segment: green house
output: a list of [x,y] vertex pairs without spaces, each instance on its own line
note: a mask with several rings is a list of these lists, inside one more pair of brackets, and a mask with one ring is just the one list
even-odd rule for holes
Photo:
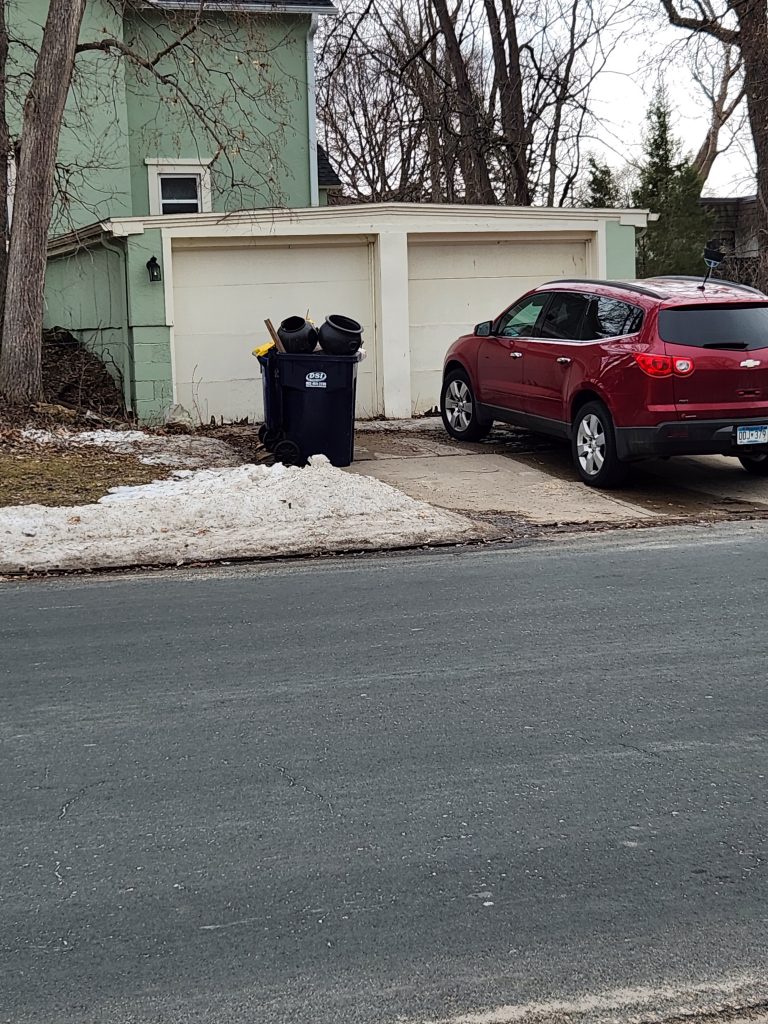
[[[247,0],[224,2],[201,0],[88,0],[80,42],[104,47],[79,53],[59,147],[57,179],[58,194],[51,230],[51,254],[46,292],[45,324],[69,328],[97,350],[108,351],[108,363],[122,374],[127,404],[137,412],[157,410],[167,398],[147,386],[148,364],[168,364],[165,312],[156,292],[147,286],[146,261],[154,255],[162,267],[162,254],[148,237],[137,243],[113,241],[96,226],[118,218],[215,213],[225,215],[236,210],[324,206],[328,189],[338,183],[321,150],[319,175],[315,125],[314,40],[319,15],[336,13],[331,0]],[[16,0],[9,8],[12,68],[30,66],[48,10],[47,0]],[[10,100],[12,124],[19,121],[23,92]]]

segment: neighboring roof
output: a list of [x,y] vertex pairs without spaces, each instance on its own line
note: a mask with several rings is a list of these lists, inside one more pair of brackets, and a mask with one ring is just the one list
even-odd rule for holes
[[318,187],[337,188],[341,187],[341,182],[328,157],[327,153],[322,145],[318,144],[317,151]]
[[[307,13],[334,14],[338,11],[331,0],[206,0],[206,8],[211,11],[234,11],[260,13],[289,13],[302,14]],[[201,0],[146,0],[148,6],[158,9],[198,11]]]
[[725,197],[719,197],[705,196],[701,197],[700,202],[702,205],[709,206],[741,205],[755,204],[757,200],[756,196],[753,195],[749,196]]

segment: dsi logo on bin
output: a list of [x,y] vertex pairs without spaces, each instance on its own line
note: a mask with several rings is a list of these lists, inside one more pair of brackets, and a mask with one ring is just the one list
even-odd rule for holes
[[327,388],[327,373],[320,371],[314,371],[306,374],[305,384],[306,388]]

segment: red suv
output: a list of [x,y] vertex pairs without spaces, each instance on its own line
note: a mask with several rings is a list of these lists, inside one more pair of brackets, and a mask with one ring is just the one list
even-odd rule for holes
[[748,472],[768,476],[768,297],[748,287],[712,279],[702,287],[701,278],[661,277],[635,283],[582,280],[554,281],[532,290],[493,321],[482,322],[448,349],[440,403],[447,433],[458,440],[479,441],[497,420],[570,441],[575,467],[585,483],[598,487],[616,486],[623,480],[630,462],[659,456],[717,454],[736,456]]

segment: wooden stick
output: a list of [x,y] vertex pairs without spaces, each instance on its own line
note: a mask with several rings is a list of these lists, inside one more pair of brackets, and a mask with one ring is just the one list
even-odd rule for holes
[[264,322],[267,329],[278,351],[285,353],[285,348],[276,331],[270,319],[266,319]]

